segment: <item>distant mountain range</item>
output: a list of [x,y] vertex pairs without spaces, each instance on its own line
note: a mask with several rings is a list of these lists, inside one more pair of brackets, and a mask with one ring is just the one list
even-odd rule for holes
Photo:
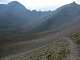
[[56,31],[60,31],[64,29],[64,27],[65,27],[69,24],[67,23],[72,23],[74,19],[76,20],[78,16],[79,18],[80,14],[80,5],[79,5],[74,2],[63,6],[59,8],[55,11],[41,12],[40,10],[39,12],[34,10],[35,11],[31,11],[27,9],[21,4],[18,2],[15,1],[11,2],[7,4],[0,4],[0,39],[3,40],[27,40],[29,38],[33,38],[31,37],[35,35],[33,35],[31,36],[32,33],[36,33],[48,31],[54,31],[52,32]]
[[1,32],[4,31],[2,32],[7,31],[13,31],[11,30],[16,31],[27,31],[31,29],[37,25],[42,21],[45,19],[43,18],[47,19],[50,15],[52,13],[48,12],[43,12],[31,11],[25,8],[23,5],[16,1],[12,1],[14,2],[11,2],[5,5],[3,4],[0,5],[0,27],[1,29],[0,30]]
[[37,27],[34,29],[33,30],[34,32],[38,32],[49,31],[59,31],[63,29],[61,28],[64,28],[68,23],[72,23],[74,20],[75,18],[76,20],[79,15],[80,17],[80,5],[78,5],[78,4],[74,2],[63,6],[59,8],[55,11],[54,10],[54,14],[48,19],[41,24]]

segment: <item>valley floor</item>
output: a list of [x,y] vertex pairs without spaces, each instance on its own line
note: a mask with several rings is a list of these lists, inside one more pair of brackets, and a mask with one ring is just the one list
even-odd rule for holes
[[49,34],[43,38],[36,39],[34,40],[26,41],[15,43],[4,45],[0,48],[3,49],[1,53],[0,51],[1,55],[0,53],[1,57],[0,60],[80,60],[79,56],[80,58],[80,47],[77,45],[68,37],[66,36],[65,38],[65,34],[63,37],[63,32],[59,33],[53,34]]

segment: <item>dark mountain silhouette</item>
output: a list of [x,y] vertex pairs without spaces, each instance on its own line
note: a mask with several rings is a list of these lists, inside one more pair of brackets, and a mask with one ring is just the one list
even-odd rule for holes
[[[77,3],[74,2],[63,6],[59,8],[56,11],[54,11],[55,13],[53,14],[53,16],[51,16],[51,18],[48,19],[45,21],[40,25],[39,26],[33,29],[33,32],[43,32],[43,31],[60,31],[60,28],[62,30],[63,27],[65,27],[65,25],[67,25],[69,23],[72,22],[74,19],[77,19],[78,16],[80,16],[80,5],[78,5]],[[62,28],[61,27],[62,27]]]
[[[2,30],[2,31],[7,30],[5,31],[9,30],[7,31],[12,30],[13,30],[17,31],[18,29],[18,31],[23,30],[27,31],[28,30],[32,28],[33,26],[34,28],[35,23],[37,26],[37,21],[39,23],[43,18],[49,15],[49,12],[38,12],[34,11],[36,12],[32,11],[31,11],[27,9],[21,4],[15,1],[11,2],[6,5],[2,4],[0,6],[0,26],[2,27],[0,27]],[[0,30],[0,31],[1,31],[1,30]]]
[[29,30],[33,30],[31,29],[37,26],[41,24],[39,23],[42,23],[42,21],[46,20],[49,16],[50,18],[51,12],[42,12],[38,11],[40,12],[35,11],[31,11],[25,8],[23,5],[16,1],[13,1],[7,4],[0,4],[0,40],[13,40],[11,39],[16,40],[17,38],[15,37],[19,37],[23,38],[20,36],[24,36],[24,34],[26,38],[26,35],[23,33],[21,32],[26,32],[26,34]]
[[[36,35],[34,34],[37,33],[48,31],[51,32],[60,31],[64,29],[64,27],[68,25],[68,23],[72,23],[75,18],[76,20],[79,15],[80,17],[80,5],[79,5],[74,2],[63,6],[59,8],[55,11],[49,12],[42,12],[40,11],[38,12],[34,10],[35,11],[31,11],[27,9],[21,4],[15,1],[11,2],[6,5],[2,4],[0,6],[0,35],[1,41],[2,41],[6,40],[7,42],[11,40],[11,41],[30,40],[34,38],[38,38],[38,35]],[[40,36],[42,35],[39,35],[39,37]]]

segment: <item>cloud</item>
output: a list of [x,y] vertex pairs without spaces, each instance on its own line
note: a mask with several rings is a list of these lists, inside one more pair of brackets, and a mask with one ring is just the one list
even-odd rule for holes
[[[75,1],[80,4],[80,0],[15,0],[16,1],[18,1],[23,4],[26,8],[33,10],[35,9],[38,10],[50,10],[48,9],[52,10],[50,9],[55,9],[61,6],[72,2]],[[11,1],[14,1],[14,0],[4,0],[0,0],[0,2],[7,3]]]
[[17,1],[15,0],[0,0],[0,4],[6,4],[10,2],[11,1]]
[[46,10],[49,9],[47,10],[51,9],[55,9],[61,6],[72,2],[74,0],[17,0],[20,2],[27,8],[33,10],[35,9],[40,10]]
[[0,2],[7,2],[11,0],[9,0],[0,0]]

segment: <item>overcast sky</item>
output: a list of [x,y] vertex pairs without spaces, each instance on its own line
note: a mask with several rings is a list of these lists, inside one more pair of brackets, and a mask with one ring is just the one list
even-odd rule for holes
[[[61,6],[72,2],[75,1],[78,3],[80,3],[80,0],[15,0],[21,2],[25,7],[32,10],[36,9],[37,10],[54,10],[59,7]],[[1,3],[7,3],[11,1],[14,1],[12,0],[0,0]]]

